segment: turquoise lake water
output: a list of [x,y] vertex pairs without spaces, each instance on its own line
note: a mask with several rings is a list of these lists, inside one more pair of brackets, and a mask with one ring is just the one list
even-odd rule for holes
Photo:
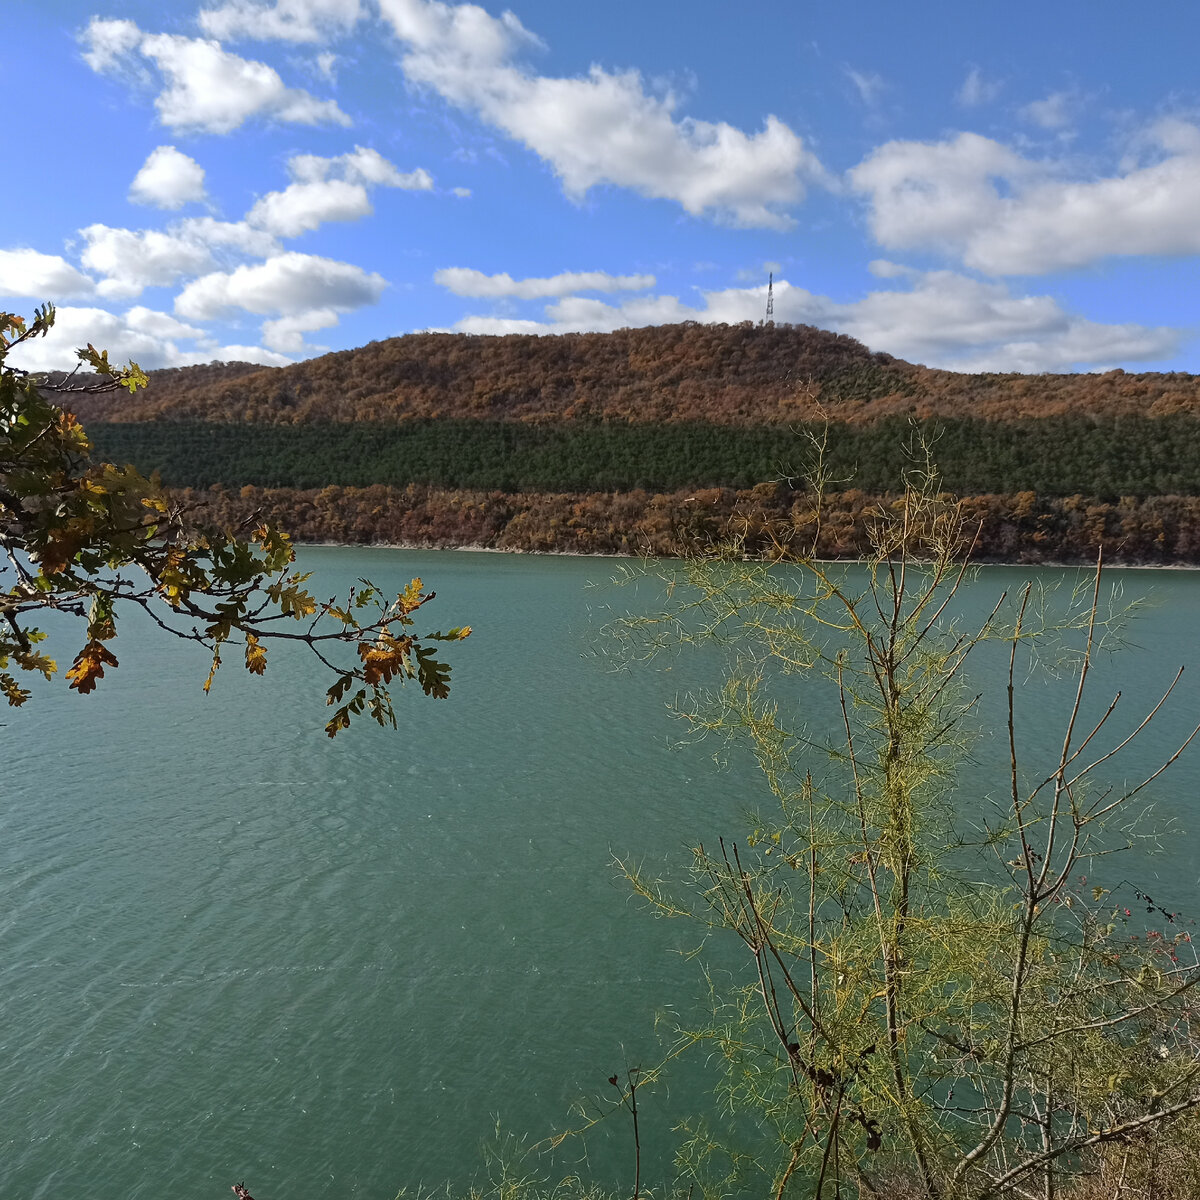
[[[87,698],[55,685],[0,720],[0,1198],[217,1199],[243,1178],[258,1200],[392,1199],[400,1188],[470,1178],[495,1123],[536,1140],[571,1123],[571,1104],[608,1091],[607,1076],[656,1056],[655,1011],[687,1011],[702,989],[696,964],[675,953],[699,940],[694,929],[648,918],[613,871],[614,855],[669,867],[700,839],[744,836],[742,813],[762,793],[749,769],[715,770],[704,747],[673,750],[669,702],[708,676],[694,659],[617,673],[597,649],[603,607],[638,608],[650,595],[601,587],[619,565],[610,560],[327,548],[302,552],[322,596],[363,574],[395,591],[416,574],[437,591],[428,625],[472,624],[473,638],[453,648],[453,696],[443,703],[400,693],[398,734],[363,724],[331,742],[322,735],[324,682],[306,658],[275,651],[264,681],[227,666],[204,698],[204,653],[128,618],[115,647],[121,665]],[[1138,648],[1097,670],[1097,696],[1123,686],[1130,710],[1155,700],[1180,664],[1191,664],[1148,762],[1200,712],[1200,573],[1125,571],[1109,576],[1150,602],[1128,634]],[[1157,821],[1177,826],[1119,874],[1133,874],[1171,909],[1200,912],[1196,839],[1200,751],[1181,761],[1155,791]],[[1028,683],[1028,737],[1050,752],[1062,726],[1049,719],[1063,689]],[[669,1099],[647,1099],[647,1173],[667,1171],[669,1111],[689,1077]],[[604,1179],[625,1178],[628,1130],[617,1124],[591,1141],[589,1166]],[[976,606],[1031,574],[1016,568],[985,568],[966,603]],[[982,789],[992,786],[997,760],[986,735],[967,771]],[[1039,571],[1039,579],[1076,578],[1076,572]]]

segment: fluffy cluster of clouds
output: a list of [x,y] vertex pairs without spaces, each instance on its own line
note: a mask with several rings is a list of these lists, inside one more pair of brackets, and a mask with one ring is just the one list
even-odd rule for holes
[[95,281],[67,262],[62,256],[45,254],[31,249],[0,250],[0,294],[37,299],[49,296],[70,299],[89,297],[96,292]]
[[[531,150],[554,169],[569,196],[579,200],[594,186],[609,184],[680,204],[689,214],[714,216],[734,225],[785,228],[793,222],[786,209],[803,198],[806,182],[825,178],[824,168],[799,135],[771,114],[759,132],[747,133],[729,124],[677,115],[678,99],[673,93],[649,91],[638,70],[608,71],[596,65],[579,77],[542,76],[522,62],[523,53],[541,44],[510,11],[496,18],[479,5],[427,0],[378,0],[373,4],[398,43],[401,69],[410,83],[432,90],[453,105],[467,109]],[[131,20],[94,17],[82,36],[85,60],[97,71],[161,84],[155,103],[162,123],[173,129],[229,133],[254,116],[304,124],[351,124],[336,103],[286,85],[272,66],[225,51],[219,41],[243,39],[312,43],[346,34],[370,14],[359,0],[233,0],[198,14],[206,39],[144,32]]]
[[[875,272],[885,278],[905,277],[907,287],[875,290],[856,302],[839,301],[780,280],[774,282],[774,316],[780,322],[815,325],[849,334],[869,345],[917,362],[963,371],[1061,371],[1086,363],[1102,368],[1125,361],[1152,361],[1177,352],[1181,332],[1172,328],[1099,323],[1068,313],[1050,296],[1015,296],[1004,283],[982,281],[950,271],[915,272],[880,261]],[[543,320],[482,316],[465,317],[454,326],[460,332],[487,334],[598,331],[689,320],[732,323],[763,318],[766,290],[765,286],[704,291],[698,304],[689,304],[672,295],[636,296],[617,303],[572,294],[546,306]]]
[[471,268],[444,268],[435,272],[433,281],[459,296],[479,298],[504,298],[533,299],[562,296],[581,291],[621,292],[646,290],[656,284],[655,276],[647,274],[615,276],[603,271],[579,272],[564,272],[551,277],[515,280],[507,273],[489,275]]
[[[678,97],[649,90],[637,70],[610,71],[597,66],[574,78],[540,74],[524,61],[542,43],[510,10],[496,17],[478,4],[425,0],[230,0],[200,13],[199,26],[213,38],[324,42],[379,14],[397,41],[400,67],[409,82],[428,89],[525,145],[551,167],[574,199],[605,183],[679,204],[686,212],[748,226],[788,228],[809,184],[845,189],[864,200],[873,237],[888,250],[932,250],[963,267],[992,275],[1038,274],[1087,265],[1108,256],[1196,253],[1200,232],[1190,217],[1200,193],[1200,133],[1188,122],[1164,119],[1151,129],[1148,141],[1161,152],[1158,161],[1095,178],[1070,179],[1059,163],[1034,160],[991,138],[965,132],[939,142],[889,141],[839,178],[778,118],[769,114],[758,133],[678,115]],[[225,132],[253,112],[295,121],[347,120],[334,103],[265,82],[272,68],[236,57],[208,40],[143,34],[133,22],[94,19],[86,32],[87,58],[99,70],[119,69],[133,55],[156,62],[169,84],[157,100],[162,117]],[[1060,90],[1024,106],[1022,117],[1045,130],[1068,126],[1081,98]],[[957,97],[968,108],[994,100],[1000,85],[972,67]],[[361,211],[361,200],[332,185],[326,198],[332,211]],[[882,81],[850,72],[859,90],[878,91]],[[187,92],[187,105],[173,98],[180,88]]]
[[215,8],[202,9],[198,17],[198,24],[209,36],[218,40],[233,40],[241,38],[271,39],[294,43],[315,43],[351,30],[367,13],[359,0],[279,0],[275,3],[265,3],[258,0],[230,0]]
[[[434,183],[424,168],[404,173],[375,149],[358,146],[339,156],[296,155],[287,164],[293,182],[285,189],[262,196],[240,222],[222,221],[210,215],[179,218],[163,229],[127,229],[96,223],[79,230],[78,267],[63,257],[25,248],[0,251],[0,294],[34,299],[126,301],[137,299],[148,288],[182,286],[173,301],[174,316],[137,305],[121,316],[97,307],[60,306],[52,335],[19,348],[16,361],[31,370],[70,366],[78,340],[102,342],[119,358],[134,358],[147,368],[234,358],[276,365],[290,361],[285,355],[313,352],[304,335],[337,325],[341,315],[378,302],[388,283],[382,276],[356,265],[284,248],[282,242],[333,220],[356,220],[372,212],[368,189],[381,186],[428,192]],[[149,155],[132,182],[129,199],[169,210],[205,201],[204,168],[173,146],[159,146]],[[241,314],[261,315],[261,345],[222,345],[193,322],[221,321]]]
[[401,45],[400,64],[408,80],[431,89],[453,105],[470,110],[534,152],[554,169],[569,196],[578,199],[601,183],[628,188],[644,196],[674,201],[692,215],[711,214],[737,225],[787,228],[792,222],[785,209],[803,198],[805,179],[823,177],[822,165],[793,130],[770,114],[760,132],[748,134],[726,123],[676,116],[677,98],[671,93],[653,94],[635,69],[612,73],[594,64],[584,76],[556,77],[538,74],[523,64],[521,54],[540,42],[510,11],[497,18],[475,4],[448,4],[439,0],[379,0],[379,8]]
[[188,283],[177,296],[174,307],[177,313],[194,320],[215,320],[237,310],[258,314],[280,314],[293,317],[316,310],[343,312],[377,302],[387,284],[383,277],[351,264],[296,252],[289,252],[274,256],[260,264],[239,266],[231,272],[212,272]]
[[352,119],[332,100],[320,100],[305,90],[286,86],[278,72],[264,62],[246,59],[223,49],[215,40],[171,34],[146,34],[131,20],[94,17],[81,36],[85,61],[96,71],[150,84],[156,70],[162,88],[154,101],[161,123],[174,130],[229,134],[254,116],[266,116],[279,121],[309,125],[330,124],[349,126]]
[[1116,174],[1088,179],[1066,179],[1064,165],[1030,159],[992,139],[968,132],[940,142],[891,141],[881,146],[848,173],[849,186],[866,201],[871,232],[878,243],[890,250],[929,250],[991,276],[1033,275],[1084,267],[1111,256],[1191,255],[1200,252],[1200,127],[1179,118],[1165,118],[1152,124],[1141,140],[1150,162],[1127,161]]
[[271,192],[260,198],[246,216],[247,224],[283,238],[293,238],[330,221],[355,221],[374,213],[367,189],[372,186],[384,186],[409,190],[428,191],[433,188],[433,178],[422,168],[403,173],[375,150],[356,146],[353,152],[332,159],[309,154],[295,156],[289,160],[288,168],[294,182],[282,191]]
[[[1107,169],[1066,153],[1071,127],[1086,100],[1078,91],[1056,91],[1012,111],[1058,150],[1039,158],[1022,144],[962,131],[933,140],[887,140],[845,171],[828,168],[794,130],[773,114],[752,131],[685,115],[674,92],[648,83],[639,72],[594,66],[576,75],[550,75],[531,66],[544,46],[516,15],[454,0],[210,0],[195,17],[199,36],[147,32],[132,20],[94,17],[79,35],[84,59],[94,70],[152,91],[160,124],[182,134],[228,135],[252,120],[341,128],[352,123],[337,101],[288,84],[273,66],[225,48],[234,41],[277,42],[315,56],[315,77],[334,80],[332,47],[367,24],[390,39],[404,81],[477,118],[542,159],[576,202],[603,185],[672,203],[694,218],[740,227],[787,230],[810,188],[825,188],[891,257],[917,256],[921,269],[881,258],[871,268],[883,284],[848,302],[777,281],[775,317],[832,327],[906,358],[965,369],[1048,370],[1161,358],[1177,352],[1183,333],[1168,328],[1094,322],[1069,312],[1052,295],[1024,294],[1010,279],[1083,269],[1113,257],[1195,255],[1200,245],[1200,127],[1186,118],[1159,118],[1126,144],[1124,157]],[[178,287],[173,315],[131,307],[104,336],[121,353],[157,337],[160,351],[141,350],[147,361],[184,361],[208,336],[196,325],[246,314],[261,318],[261,347],[237,347],[268,361],[313,351],[305,336],[335,326],[343,314],[379,302],[387,282],[375,271],[284,246],[330,222],[356,222],[372,215],[374,189],[432,192],[433,178],[423,167],[404,172],[373,149],[358,146],[340,155],[297,154],[288,160],[288,184],[258,197],[239,221],[208,215],[177,217],[161,229],[127,229],[95,222],[79,231],[75,260],[26,248],[0,249],[0,294],[112,302],[136,302],[147,287]],[[433,280],[455,296],[495,303],[498,312],[465,317],[457,328],[479,332],[597,330],[674,320],[735,321],[762,317],[762,288],[711,289],[691,303],[655,291],[655,275],[570,270],[535,279],[447,266]],[[128,189],[131,202],[170,213],[210,203],[203,166],[174,145],[161,145],[145,160]],[[972,66],[954,98],[965,111],[996,102],[1003,83]],[[888,85],[879,76],[844,68],[863,103],[874,104]],[[516,306],[547,301],[532,319]]]
[[164,313],[136,305],[121,315],[93,306],[60,305],[56,308],[56,323],[46,336],[23,344],[13,353],[14,362],[28,371],[69,369],[76,364],[75,348],[90,342],[109,350],[114,361],[131,359],[148,369],[206,363],[212,361],[247,361],[270,365],[284,365],[292,360],[259,346],[224,343]]

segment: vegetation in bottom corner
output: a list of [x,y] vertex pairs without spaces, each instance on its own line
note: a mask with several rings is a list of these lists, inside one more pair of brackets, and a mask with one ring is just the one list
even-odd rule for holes
[[[670,1054],[699,1053],[718,1066],[717,1098],[684,1123],[675,1188],[702,1196],[907,1196],[923,1200],[1190,1195],[1200,1176],[1176,1139],[1200,1128],[1199,958],[1178,916],[1137,891],[1156,927],[1148,938],[1131,937],[1129,897],[1107,890],[1120,872],[1110,855],[1127,844],[1150,788],[1197,734],[1183,729],[1152,768],[1118,787],[1105,782],[1130,744],[1156,736],[1176,682],[1164,680],[1163,701],[1144,712],[1126,714],[1118,697],[1091,697],[1092,666],[1113,631],[1100,572],[1062,620],[1052,620],[1031,585],[1003,597],[973,624],[957,614],[966,576],[961,550],[972,541],[958,505],[936,496],[927,477],[874,523],[875,551],[865,574],[790,552],[773,563],[716,558],[686,562],[668,573],[670,610],[615,626],[634,653],[718,644],[729,656],[722,681],[680,712],[694,733],[751,754],[765,786],[764,801],[745,837],[696,848],[685,880],[674,884],[627,869],[634,888],[658,915],[697,922],[709,936],[741,946],[742,977],[713,991],[709,1019],[680,1029]],[[965,783],[963,760],[978,732],[979,697],[968,670],[981,655],[999,675],[999,743],[1007,748],[1005,770],[984,796]],[[1048,758],[1034,750],[1019,706],[1022,681],[1048,664],[1071,675],[1057,751]]]

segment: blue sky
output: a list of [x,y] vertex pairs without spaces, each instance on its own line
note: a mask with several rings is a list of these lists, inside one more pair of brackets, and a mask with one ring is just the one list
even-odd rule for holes
[[1136,12],[1114,0],[973,6],[959,2],[734,5],[725,0],[514,1],[512,9],[430,0],[6,0],[0,88],[8,117],[0,237],[0,308],[24,313],[45,299],[59,305],[59,328],[23,355],[30,368],[69,364],[73,346],[89,341],[150,367],[235,359],[281,363],[429,327],[483,333],[600,330],[686,320],[759,320],[773,270],[776,320],[825,326],[912,361],[963,370],[1200,370],[1200,73],[1200,7],[1167,0]]

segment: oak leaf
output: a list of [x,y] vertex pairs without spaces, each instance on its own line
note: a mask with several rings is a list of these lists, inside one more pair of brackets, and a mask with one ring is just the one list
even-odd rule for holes
[[252,674],[261,675],[266,672],[266,650],[260,643],[258,638],[252,633],[247,632],[246,636],[245,661],[247,670]]
[[69,686],[83,694],[93,691],[97,680],[103,677],[105,666],[117,667],[118,661],[102,642],[91,638],[79,652],[72,667],[66,672],[66,676],[71,682]]

